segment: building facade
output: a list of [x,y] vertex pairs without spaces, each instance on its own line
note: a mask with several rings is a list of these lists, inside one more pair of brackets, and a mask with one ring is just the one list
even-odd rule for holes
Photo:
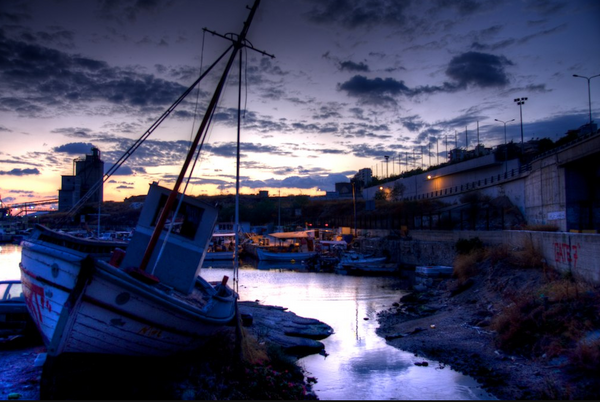
[[[61,189],[59,190],[58,203],[59,212],[67,212],[85,196],[96,183],[103,181],[104,171],[104,163],[101,159],[101,152],[97,147],[92,147],[92,153],[85,156],[85,158],[78,158],[73,161],[73,175],[65,175],[61,176]],[[87,202],[97,204],[103,202],[103,187],[102,185],[92,193]]]

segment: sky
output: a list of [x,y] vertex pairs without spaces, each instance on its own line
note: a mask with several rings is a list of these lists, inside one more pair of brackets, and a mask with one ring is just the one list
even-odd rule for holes
[[[496,119],[506,122],[506,141],[521,142],[521,121],[525,141],[536,138],[556,139],[589,122],[588,80],[572,74],[591,77],[600,73],[600,2],[593,0],[262,0],[247,36],[249,47],[243,51],[240,192],[253,195],[264,189],[271,195],[321,195],[334,190],[336,182],[348,182],[359,169],[370,168],[381,178],[419,167],[446,162],[447,150],[457,147],[471,149],[479,143],[490,148],[505,142],[504,124]],[[1,0],[0,11],[0,197],[5,204],[18,203],[57,197],[62,175],[73,175],[73,160],[91,153],[92,146],[99,148],[107,170],[228,47],[229,41],[202,28],[224,35],[240,33],[253,0]],[[223,68],[222,61],[201,82],[104,185],[104,200],[115,201],[146,193],[152,181],[171,188]],[[236,61],[186,192],[194,195],[235,194],[238,84],[239,74]],[[600,114],[600,77],[589,79],[593,120]],[[517,97],[528,99],[520,106],[514,101]]]

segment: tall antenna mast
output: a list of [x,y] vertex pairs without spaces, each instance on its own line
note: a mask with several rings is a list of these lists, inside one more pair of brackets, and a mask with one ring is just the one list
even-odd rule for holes
[[248,19],[244,22],[244,26],[242,30],[235,40],[205,29],[207,31],[233,41],[233,50],[209,104],[193,141],[175,184],[167,199],[158,221],[155,227],[139,267],[139,271],[145,271],[160,236],[179,192],[179,189],[195,153],[197,147],[206,130],[214,112],[223,90],[227,77],[232,66],[238,51],[245,46],[246,37],[260,0],[256,0],[250,11]]

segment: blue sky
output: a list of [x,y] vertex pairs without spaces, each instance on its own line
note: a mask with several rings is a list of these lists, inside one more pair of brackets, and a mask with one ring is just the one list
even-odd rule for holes
[[[600,75],[600,55],[596,50],[600,34],[600,3],[593,0],[554,1],[412,0],[262,0],[247,37],[254,47],[274,55],[271,59],[251,50],[244,52],[242,105],[245,109],[242,132],[241,187],[243,193],[319,194],[334,190],[334,182],[347,181],[360,169],[369,167],[379,176],[446,160],[446,147],[474,147],[478,141],[489,148],[504,142],[504,127],[495,120],[515,120],[507,125],[508,140],[520,141],[520,114],[515,98],[528,97],[522,108],[525,140],[548,137],[554,140],[589,121],[587,80],[573,77]],[[61,175],[72,174],[74,159],[89,153],[93,145],[100,149],[107,168],[132,144],[227,47],[225,39],[202,32],[204,27],[222,34],[239,32],[253,1],[231,0],[86,0],[4,0],[0,6],[0,194],[5,203],[57,197]],[[105,199],[119,201],[131,195],[145,194],[152,180],[170,187],[187,151],[187,147],[222,69],[218,68],[179,107],[105,185]],[[188,191],[193,194],[233,193],[235,186],[235,132],[238,72],[233,72]],[[596,120],[600,106],[600,77],[591,80],[592,116]],[[416,156],[406,167],[406,154]],[[385,155],[391,162],[384,168]]]

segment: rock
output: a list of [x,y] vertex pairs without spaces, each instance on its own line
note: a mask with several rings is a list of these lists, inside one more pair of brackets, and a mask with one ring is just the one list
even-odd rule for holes
[[36,357],[33,364],[34,367],[43,367],[44,363],[46,360],[47,353],[39,353]]
[[252,314],[246,313],[242,314],[241,313],[242,324],[244,327],[248,327],[252,325],[253,321],[253,317]]
[[333,333],[333,328],[317,319],[301,317],[283,307],[263,305],[261,305],[256,302],[239,302],[239,307],[241,315],[251,316],[253,319],[252,327],[249,329],[259,341],[268,341],[278,345],[284,349],[287,353],[300,357],[316,353],[321,353],[325,346],[317,340],[326,338]]
[[399,333],[397,334],[389,335],[385,336],[385,339],[388,340],[392,340],[405,337],[409,335],[405,333]]
[[474,281],[471,277],[465,281],[456,285],[450,292],[451,296],[455,296],[463,292],[468,289],[474,285]]
[[406,295],[405,294],[402,298],[401,296],[400,302],[405,303],[411,302],[415,302],[419,301],[419,300],[418,296],[414,293],[410,293]]

